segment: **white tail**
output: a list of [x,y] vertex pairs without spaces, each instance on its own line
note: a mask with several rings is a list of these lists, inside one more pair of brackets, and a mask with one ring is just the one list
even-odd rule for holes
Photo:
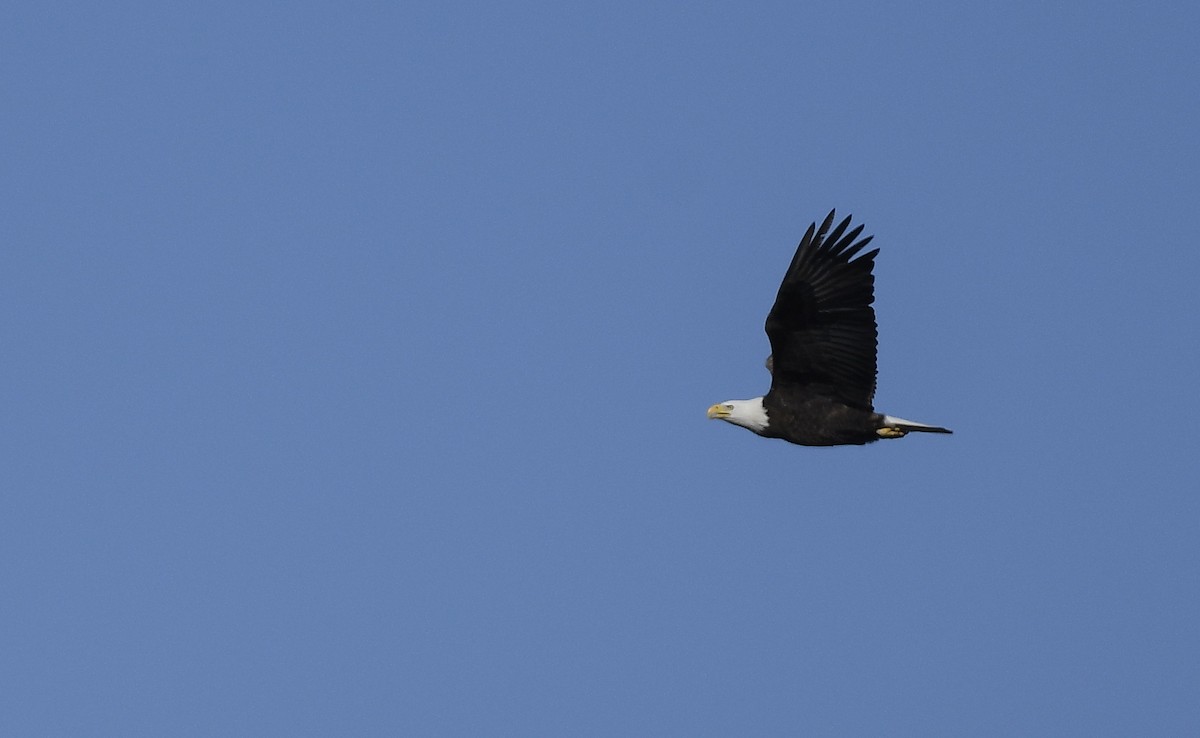
[[894,427],[906,431],[945,433],[952,433],[952,431],[946,428],[912,421],[889,415],[884,415],[884,424],[889,427]]

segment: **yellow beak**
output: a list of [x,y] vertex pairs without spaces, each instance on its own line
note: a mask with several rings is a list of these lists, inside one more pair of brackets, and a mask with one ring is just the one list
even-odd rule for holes
[[726,419],[729,415],[729,410],[721,404],[714,404],[707,410],[707,417],[710,419]]

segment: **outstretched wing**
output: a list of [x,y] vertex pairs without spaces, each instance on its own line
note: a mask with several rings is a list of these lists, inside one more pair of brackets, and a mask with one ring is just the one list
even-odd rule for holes
[[800,243],[785,276],[765,326],[771,345],[772,391],[802,391],[828,395],[851,405],[870,408],[874,393],[876,374],[877,329],[872,303],[874,299],[872,271],[878,248],[855,258],[871,240],[871,235],[856,241],[863,229],[862,225],[846,232],[852,217],[846,218],[830,231],[835,215],[832,210],[819,228],[813,222]]

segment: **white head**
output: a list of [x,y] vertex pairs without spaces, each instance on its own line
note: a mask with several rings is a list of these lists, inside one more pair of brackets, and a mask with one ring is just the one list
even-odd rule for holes
[[747,400],[730,400],[713,405],[708,409],[707,416],[711,419],[720,419],[748,429],[756,433],[760,433],[768,426],[768,416],[763,404],[763,397],[759,397]]

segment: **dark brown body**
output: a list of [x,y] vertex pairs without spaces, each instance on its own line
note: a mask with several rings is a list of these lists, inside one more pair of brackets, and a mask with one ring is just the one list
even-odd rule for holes
[[810,396],[799,400],[782,398],[774,391],[764,397],[763,402],[770,424],[760,435],[767,437],[780,438],[795,444],[811,446],[862,445],[879,440],[878,430],[884,426],[883,416],[873,411],[852,407],[823,396]]

